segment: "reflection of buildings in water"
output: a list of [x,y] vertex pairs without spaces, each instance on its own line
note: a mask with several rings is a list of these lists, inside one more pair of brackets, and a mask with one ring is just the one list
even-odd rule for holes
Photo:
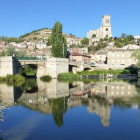
[[73,98],[69,99],[67,103],[68,107],[72,107],[81,106],[81,99],[79,98]]
[[136,95],[137,95],[137,94],[136,90],[135,85],[130,84],[122,81],[118,82],[113,82],[109,83],[109,82],[104,83],[106,82],[101,82],[95,85],[95,87],[91,89],[91,94],[94,95],[98,95],[109,98],[116,97],[122,97],[127,98],[132,97]]
[[100,116],[101,118],[101,122],[103,126],[109,126],[110,112],[110,106],[108,105],[101,104],[95,99],[93,100],[89,99],[89,104],[88,108],[87,108],[89,113],[94,113]]

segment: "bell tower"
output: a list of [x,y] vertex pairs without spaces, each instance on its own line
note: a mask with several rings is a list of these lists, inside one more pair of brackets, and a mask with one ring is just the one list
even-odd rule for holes
[[111,25],[110,22],[111,16],[109,15],[104,15],[102,18],[102,28],[101,26],[102,30],[102,38],[107,37],[112,37],[111,29]]

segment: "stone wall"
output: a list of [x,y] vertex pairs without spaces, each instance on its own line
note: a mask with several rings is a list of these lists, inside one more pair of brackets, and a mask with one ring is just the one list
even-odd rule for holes
[[8,74],[13,74],[13,63],[12,65],[13,61],[12,63],[13,59],[12,61],[12,56],[8,56],[6,57],[0,57],[0,76],[6,76]]

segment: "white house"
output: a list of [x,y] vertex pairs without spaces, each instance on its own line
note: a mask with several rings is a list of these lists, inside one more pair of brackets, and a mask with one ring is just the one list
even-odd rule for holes
[[140,35],[138,35],[134,36],[134,38],[135,41],[136,43],[139,38],[140,40]]

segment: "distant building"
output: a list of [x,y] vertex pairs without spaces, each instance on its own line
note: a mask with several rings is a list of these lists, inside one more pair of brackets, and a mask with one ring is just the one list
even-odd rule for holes
[[88,53],[88,48],[86,47],[84,48],[71,48],[70,51],[72,53],[79,53],[83,54]]
[[140,39],[140,35],[138,35],[134,36],[135,43],[136,41],[137,43],[138,39]]
[[135,49],[115,49],[113,50],[109,50],[107,56],[107,64],[110,65],[128,65],[137,64],[135,63],[139,60],[136,60],[132,58],[131,59],[131,55],[134,50]]
[[70,58],[75,61],[77,61],[85,63],[91,63],[91,56],[86,55],[78,53],[74,52],[76,53],[72,53]]
[[[97,40],[97,41],[102,38],[108,37],[112,37],[111,29],[110,18],[112,16],[108,15],[104,15],[102,18],[102,25],[99,29],[95,30],[89,30],[87,33],[87,37],[88,39],[92,39],[93,38],[93,40]],[[94,34],[96,35],[95,39],[94,37],[91,36]]]

